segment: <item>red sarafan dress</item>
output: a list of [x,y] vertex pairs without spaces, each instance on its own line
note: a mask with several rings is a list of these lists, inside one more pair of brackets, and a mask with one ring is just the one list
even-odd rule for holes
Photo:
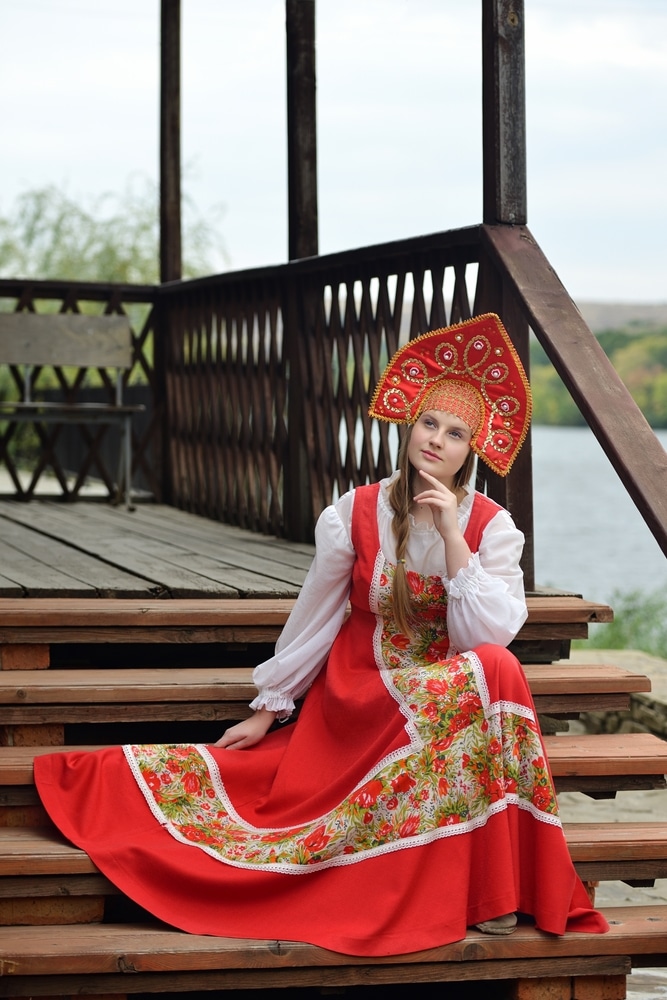
[[[392,614],[391,512],[385,482],[348,493],[319,520],[315,562],[273,659],[256,670],[260,704],[282,711],[308,689],[298,721],[275,729],[251,749],[233,751],[202,745],[141,745],[37,757],[34,772],[40,795],[53,821],[117,887],[163,921],[189,932],[243,938],[296,940],[355,955],[407,954],[462,939],[471,925],[515,910],[528,916],[544,933],[605,932],[608,924],[591,906],[569,856],[531,696],[520,664],[493,636],[508,642],[526,616],[516,566],[505,578],[496,565],[508,548],[520,552],[522,538],[505,511],[472,490],[463,502],[460,515],[473,556],[470,567],[447,581],[441,536],[413,528],[407,556],[418,626],[410,637],[397,630]],[[474,649],[460,647],[476,629],[480,637]]]

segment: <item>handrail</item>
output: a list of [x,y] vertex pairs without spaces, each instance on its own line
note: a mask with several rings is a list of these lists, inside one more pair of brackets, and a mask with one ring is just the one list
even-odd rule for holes
[[667,555],[667,453],[648,423],[530,232],[525,226],[483,226],[482,239],[498,266],[511,281],[527,313],[531,327],[586,420],[662,550]]

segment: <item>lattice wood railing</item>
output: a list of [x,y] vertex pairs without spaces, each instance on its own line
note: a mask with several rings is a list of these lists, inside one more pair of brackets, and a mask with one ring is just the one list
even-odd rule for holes
[[[47,281],[0,280],[0,309],[5,311],[62,312],[85,312],[101,314],[128,314],[132,325],[134,364],[125,376],[127,401],[138,392],[149,407],[146,421],[135,423],[133,447],[133,480],[154,496],[160,496],[161,408],[157,395],[157,381],[153,358],[154,346],[156,287],[152,286],[124,286],[108,284]],[[118,447],[107,447],[117,429],[102,425],[93,429],[84,424],[74,426],[33,424],[21,426],[31,428],[34,439],[27,443],[19,441],[20,425],[7,419],[0,429],[0,457],[17,497],[28,500],[43,486],[48,474],[55,476],[55,488],[66,499],[77,499],[91,477],[112,497],[116,492]],[[35,398],[60,397],[69,404],[98,398],[113,402],[115,394],[115,374],[103,369],[70,368],[44,366],[34,373],[33,394]],[[23,373],[15,366],[3,365],[0,357],[0,390],[6,399],[21,398]],[[28,450],[28,461],[20,452]]]
[[384,363],[401,342],[429,328],[471,316],[478,258],[478,229],[473,229],[304,261],[273,268],[165,286],[161,294],[169,330],[166,361],[171,499],[178,506],[258,530],[309,538],[318,513],[332,498],[358,484],[390,473],[399,438],[395,428],[370,422],[367,412],[369,393]]

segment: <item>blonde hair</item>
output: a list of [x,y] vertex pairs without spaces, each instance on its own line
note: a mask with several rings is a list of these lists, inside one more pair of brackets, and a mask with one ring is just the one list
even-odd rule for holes
[[[405,565],[405,554],[407,549],[410,527],[409,515],[415,490],[417,473],[409,461],[408,450],[413,425],[410,425],[400,445],[397,462],[398,476],[391,485],[389,491],[389,501],[394,513],[392,525],[396,544],[396,567],[392,587],[392,599],[394,619],[400,631],[408,635],[412,633],[412,611],[411,592]],[[454,477],[454,490],[459,489],[467,484],[473,473],[475,454],[470,448],[468,456]]]

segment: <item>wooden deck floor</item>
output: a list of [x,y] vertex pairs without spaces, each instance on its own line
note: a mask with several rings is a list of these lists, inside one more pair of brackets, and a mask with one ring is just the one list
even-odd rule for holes
[[267,537],[161,505],[140,503],[134,511],[95,501],[71,503],[37,499],[30,502],[0,500],[0,597],[244,598],[249,597],[294,597],[298,592],[311,562],[315,547]]

